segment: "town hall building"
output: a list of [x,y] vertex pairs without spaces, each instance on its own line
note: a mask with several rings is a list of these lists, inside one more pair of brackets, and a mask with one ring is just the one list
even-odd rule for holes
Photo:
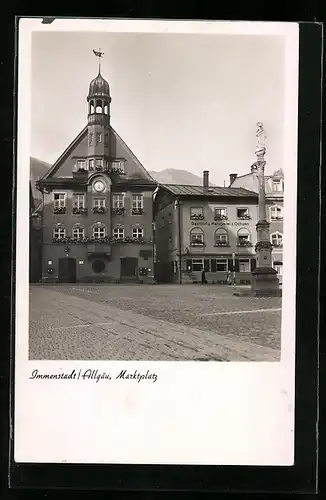
[[88,114],[87,124],[49,170],[37,184],[43,199],[38,211],[41,217],[42,229],[42,282],[127,282],[131,281],[150,282],[154,280],[153,259],[153,228],[152,197],[157,184],[126,144],[110,125],[110,110],[111,96],[108,82],[103,78],[99,68],[99,73],[89,86],[87,101]]

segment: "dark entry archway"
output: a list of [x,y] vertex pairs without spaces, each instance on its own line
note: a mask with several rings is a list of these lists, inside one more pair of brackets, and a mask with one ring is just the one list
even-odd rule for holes
[[59,261],[59,271],[58,276],[59,282],[66,283],[74,283],[76,282],[77,274],[77,270],[76,259],[74,258],[60,258]]
[[121,258],[121,267],[120,274],[121,278],[136,278],[137,276],[137,271],[138,259],[133,257],[123,257],[125,258]]

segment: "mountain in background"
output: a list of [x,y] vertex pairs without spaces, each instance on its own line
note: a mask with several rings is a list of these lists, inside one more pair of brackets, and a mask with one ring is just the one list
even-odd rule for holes
[[42,195],[36,187],[36,182],[43,177],[52,165],[46,162],[44,162],[35,158],[31,157],[30,160],[30,180],[32,189],[33,197],[35,201],[35,205],[38,206],[42,199]]
[[[158,183],[163,184],[171,184],[192,185],[201,186],[203,182],[202,177],[196,175],[189,172],[185,170],[169,168],[159,172],[153,171],[148,172]],[[214,186],[214,184],[210,183],[211,186]]]

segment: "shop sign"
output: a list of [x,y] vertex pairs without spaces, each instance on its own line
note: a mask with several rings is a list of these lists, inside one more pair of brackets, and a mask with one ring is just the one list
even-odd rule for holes
[[192,220],[191,225],[198,226],[208,226],[212,225],[219,226],[250,226],[249,222],[239,221],[233,221],[235,222],[229,221],[193,221]]

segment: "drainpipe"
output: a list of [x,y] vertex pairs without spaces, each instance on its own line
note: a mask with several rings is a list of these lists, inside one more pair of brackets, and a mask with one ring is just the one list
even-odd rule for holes
[[177,197],[178,216],[178,250],[179,270],[179,284],[182,284],[181,265],[181,251],[182,247],[181,242],[181,216],[180,199],[178,198]]

